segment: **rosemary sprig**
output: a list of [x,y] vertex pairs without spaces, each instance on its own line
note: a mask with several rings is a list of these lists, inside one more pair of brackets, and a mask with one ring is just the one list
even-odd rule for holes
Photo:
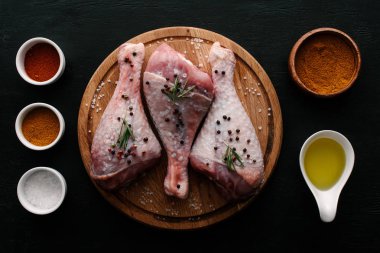
[[126,120],[123,120],[120,130],[118,139],[117,143],[119,148],[126,149],[128,142],[128,141],[130,137],[133,141],[134,139],[134,137],[132,128],[127,124]]
[[181,83],[179,79],[177,77],[174,82],[174,85],[168,90],[164,90],[164,94],[171,100],[174,102],[175,102],[181,98],[189,97],[186,95],[189,94],[195,87],[196,86],[187,87],[187,79],[183,86],[181,86]]
[[230,145],[224,144],[227,146],[226,151],[224,157],[224,161],[230,171],[236,171],[235,165],[240,166],[238,167],[243,167],[244,165],[241,158],[239,154],[237,154],[235,150],[229,146]]

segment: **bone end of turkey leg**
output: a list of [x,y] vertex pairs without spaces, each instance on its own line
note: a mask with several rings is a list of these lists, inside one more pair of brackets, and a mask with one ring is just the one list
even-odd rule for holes
[[[136,44],[126,43],[119,48],[118,61],[120,73],[117,87],[103,114],[94,136],[91,149],[91,176],[98,185],[107,190],[111,190],[119,187],[132,180],[147,169],[153,166],[159,159],[161,155],[161,147],[150,127],[144,112],[141,100],[140,87],[140,82],[141,68],[143,63],[145,51],[143,43]],[[130,137],[126,142],[120,143],[120,138],[125,132],[127,124],[133,132],[133,137]]]
[[[203,118],[206,114],[212,101],[214,90],[210,76],[196,68],[191,62],[166,44],[163,44],[154,51],[149,60],[144,76],[144,91],[148,107],[153,120],[166,150],[168,157],[168,168],[164,183],[164,188],[167,195],[174,196],[182,199],[188,197],[188,174],[187,170],[188,158],[195,134],[198,127]],[[170,100],[166,94],[173,86],[175,79],[183,84],[186,83],[187,87],[193,87],[192,91],[188,93],[186,97],[181,98],[174,102]]]
[[[209,58],[212,68],[212,76],[215,87],[215,98],[204,124],[193,146],[190,157],[190,161],[193,168],[206,175],[221,187],[226,198],[239,199],[254,194],[263,182],[264,163],[260,144],[254,127],[250,119],[240,101],[234,87],[233,79],[235,64],[236,60],[232,51],[223,47],[217,42],[211,47]],[[229,169],[224,160],[227,148],[227,144],[232,149],[233,147],[241,158],[243,166],[235,162],[235,170]]]

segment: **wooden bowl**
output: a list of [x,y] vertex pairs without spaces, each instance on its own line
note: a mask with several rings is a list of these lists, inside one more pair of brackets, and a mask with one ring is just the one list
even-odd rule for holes
[[[295,83],[305,91],[316,96],[321,97],[330,97],[335,96],[342,93],[350,88],[354,83],[358,76],[359,71],[361,66],[361,57],[359,49],[357,45],[352,38],[345,33],[337,29],[333,28],[318,28],[308,32],[301,37],[294,45],[290,53],[288,64],[290,74]],[[319,93],[312,90],[305,85],[301,80],[296,71],[295,63],[298,50],[302,47],[303,44],[307,39],[327,33],[336,36],[344,41],[351,49],[353,53],[355,63],[354,72],[352,75],[351,79],[348,83],[348,85],[341,89],[332,93],[324,94]]]

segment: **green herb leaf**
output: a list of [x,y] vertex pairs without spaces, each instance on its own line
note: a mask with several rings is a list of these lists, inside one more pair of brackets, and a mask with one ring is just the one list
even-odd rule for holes
[[118,141],[117,140],[118,146],[119,148],[126,149],[128,142],[128,141],[131,137],[132,140],[134,140],[133,130],[132,129],[128,124],[126,120],[123,120],[122,123],[119,134]]
[[181,98],[185,98],[188,97],[187,95],[194,90],[195,86],[187,87],[187,79],[186,81],[182,88],[179,78],[176,78],[174,82],[174,85],[168,90],[164,90],[164,94],[172,101],[175,102]]
[[230,171],[236,171],[236,167],[234,166],[244,167],[244,165],[240,156],[235,150],[226,144],[225,144],[227,147],[223,158],[225,163],[227,167]]

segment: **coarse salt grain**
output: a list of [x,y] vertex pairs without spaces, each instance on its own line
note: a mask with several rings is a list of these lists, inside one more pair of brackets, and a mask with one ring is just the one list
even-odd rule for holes
[[56,176],[52,172],[48,171],[36,171],[27,178],[24,184],[23,190],[26,200],[31,204],[37,208],[44,209],[48,209],[52,208],[59,202],[62,197],[63,192],[62,191],[61,184]]

